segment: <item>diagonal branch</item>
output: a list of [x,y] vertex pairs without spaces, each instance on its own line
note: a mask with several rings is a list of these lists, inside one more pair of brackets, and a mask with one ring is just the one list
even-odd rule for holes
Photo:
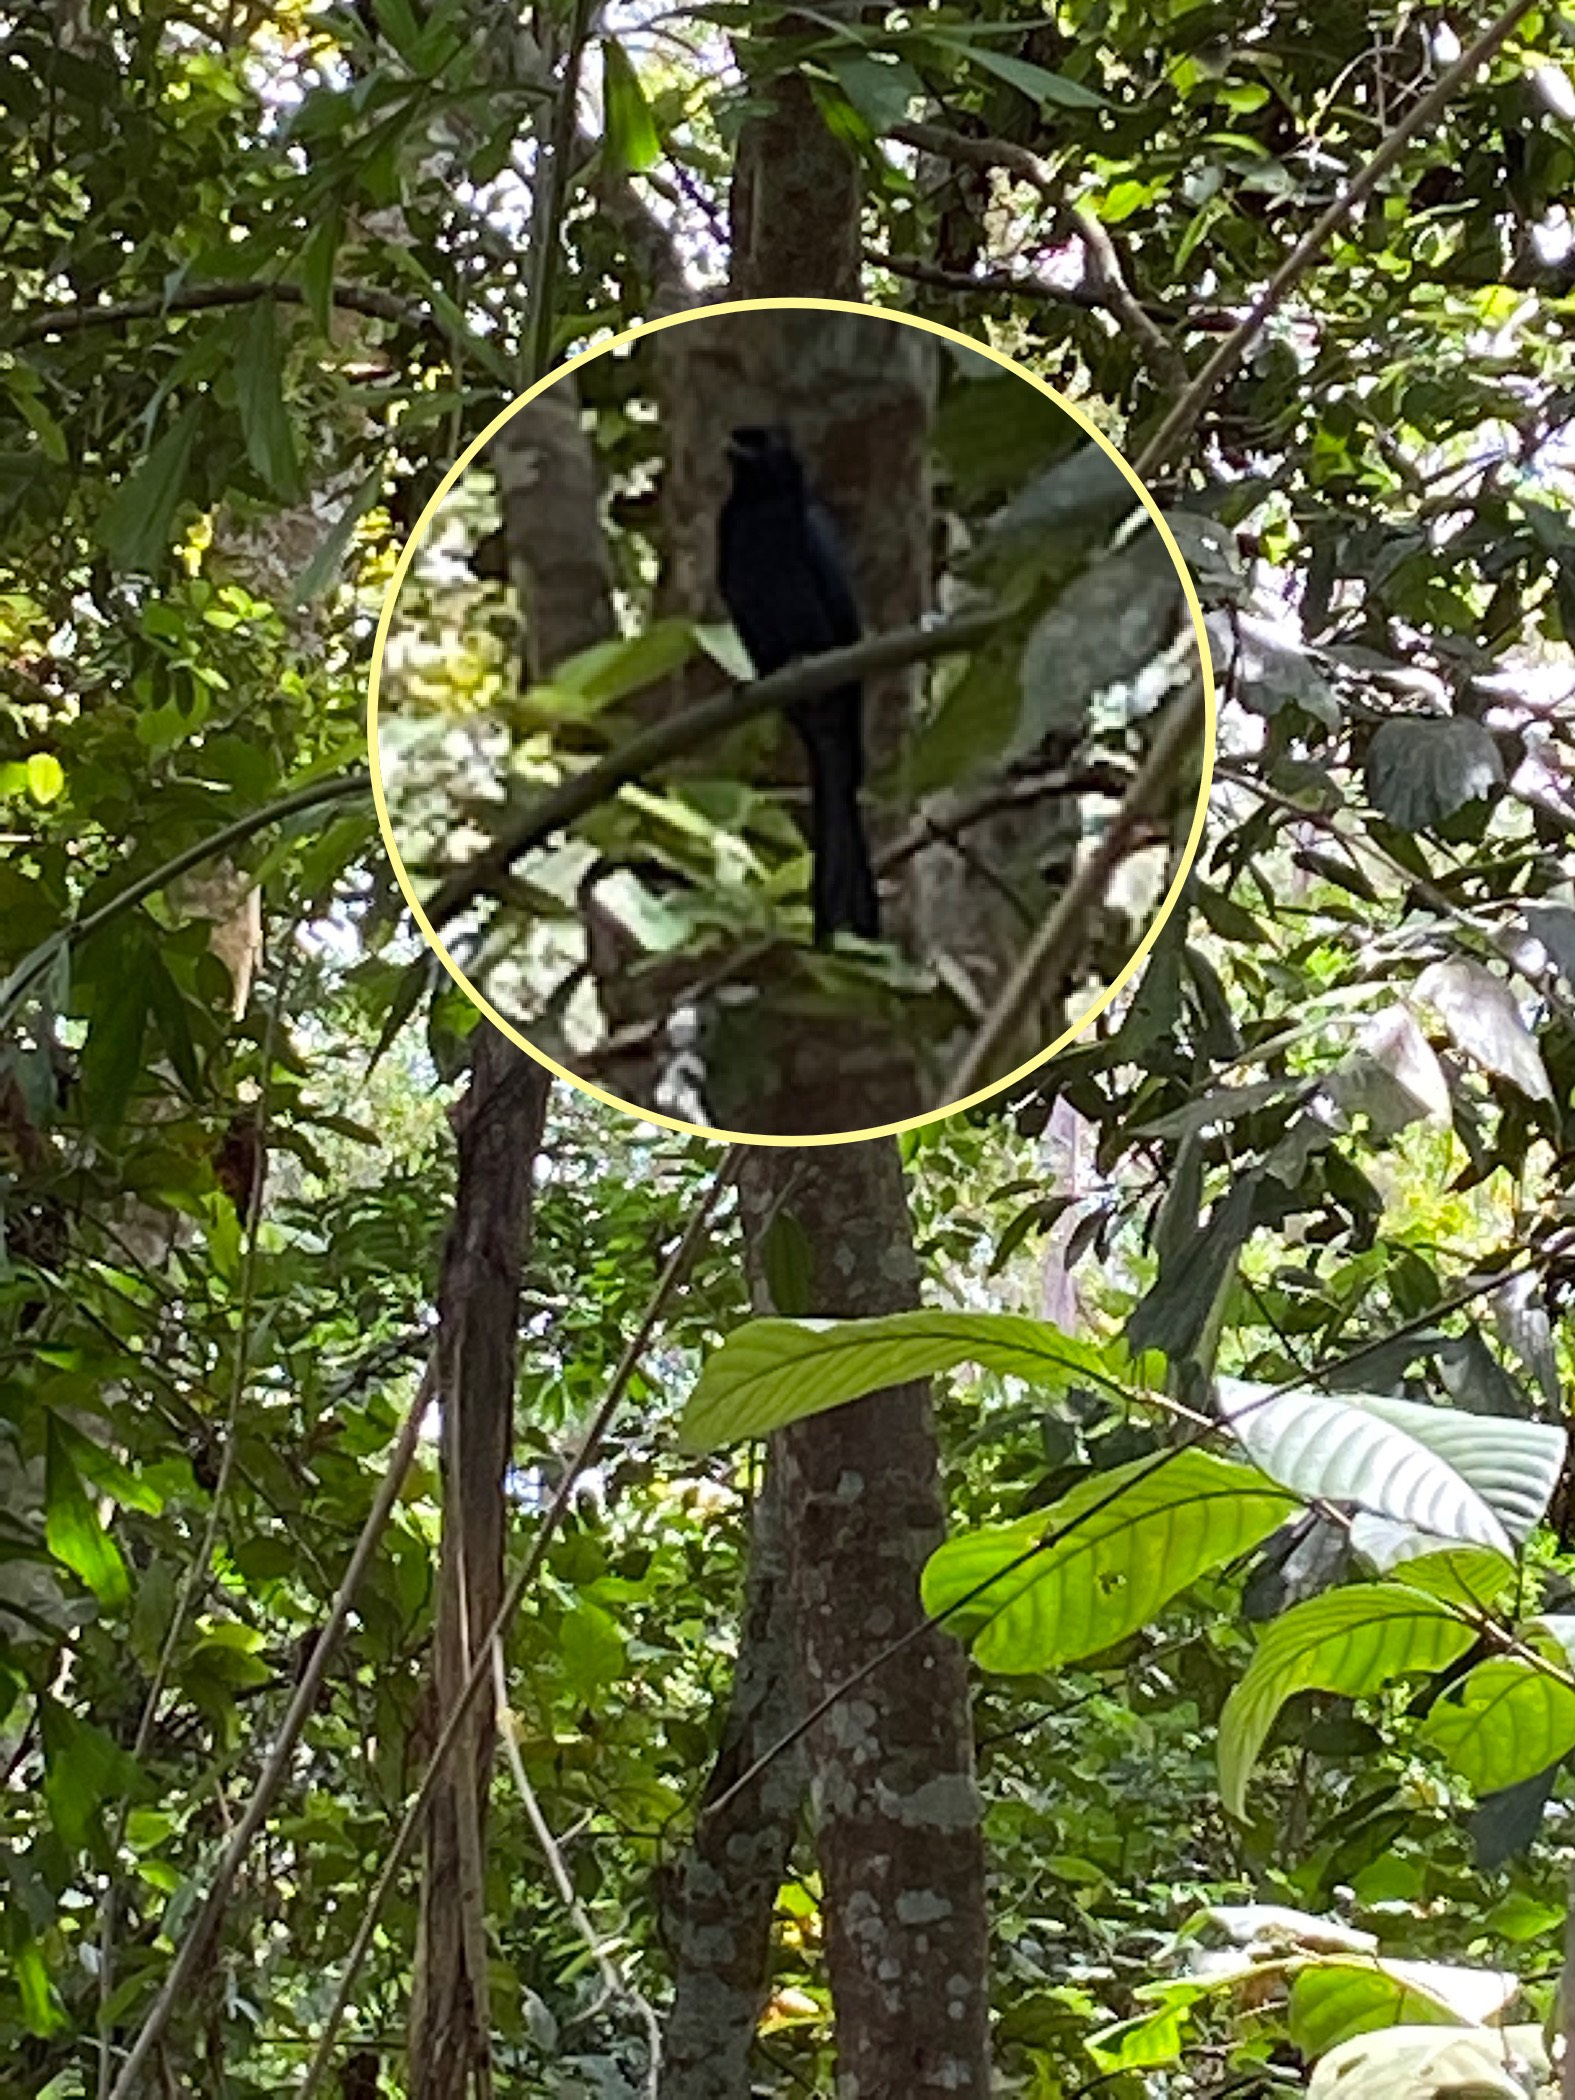
[[1233,372],[1270,317],[1329,240],[1375,190],[1412,140],[1435,123],[1459,88],[1472,81],[1480,67],[1493,57],[1537,0],[1515,0],[1410,109],[1351,182],[1326,209],[1273,274],[1235,330],[1215,350],[1134,462],[1134,470],[1141,480],[1165,465],[1176,443],[1189,433],[1215,388]]
[[1202,705],[1202,682],[1196,679],[1171,706],[1115,817],[1036,931],[948,1082],[946,1100],[957,1104],[999,1075],[993,1070],[1041,996],[1054,993],[1093,910],[1103,901],[1115,871],[1140,841],[1143,826],[1169,791],[1177,772],[1197,741]]
[[846,683],[965,650],[993,631],[1004,616],[994,609],[958,616],[941,623],[892,631],[794,664],[770,676],[732,687],[642,731],[534,803],[489,848],[444,882],[416,916],[428,931],[442,927],[495,887],[518,859],[646,773],[764,714],[785,709]]
[[[1065,185],[1048,163],[1024,146],[997,137],[971,138],[928,123],[904,123],[893,128],[887,136],[941,158],[985,169],[999,167],[1034,188],[1049,207],[1069,225],[1082,242],[1092,262],[1092,282],[1077,293],[1060,294],[1030,281],[1019,289],[1107,310],[1143,347],[1157,379],[1173,390],[1186,386],[1186,366],[1179,353],[1132,292],[1107,229],[1088,207],[1067,202]],[[999,278],[990,280],[990,289],[1000,289]]]

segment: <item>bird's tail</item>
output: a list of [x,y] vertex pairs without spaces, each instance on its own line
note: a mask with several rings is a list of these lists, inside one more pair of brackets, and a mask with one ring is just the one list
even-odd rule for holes
[[879,894],[869,855],[859,795],[861,766],[843,738],[808,738],[811,767],[811,838],[813,858],[812,898],[815,941],[825,946],[839,930],[872,940],[879,939]]

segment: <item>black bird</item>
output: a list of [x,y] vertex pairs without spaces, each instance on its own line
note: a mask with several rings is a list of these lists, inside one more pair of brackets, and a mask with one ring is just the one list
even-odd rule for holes
[[[734,482],[718,519],[718,582],[721,595],[758,676],[765,677],[793,661],[857,642],[862,632],[844,557],[829,517],[807,488],[804,470],[785,429],[750,426],[734,430],[728,449]],[[851,683],[786,710],[806,749],[810,773],[814,933],[820,945],[843,929],[868,939],[879,938],[879,904],[859,802],[864,766],[862,686]]]

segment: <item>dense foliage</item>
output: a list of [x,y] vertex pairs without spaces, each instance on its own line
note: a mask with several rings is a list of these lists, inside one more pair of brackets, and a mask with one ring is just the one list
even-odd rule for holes
[[[0,780],[7,854],[0,870],[0,1762],[4,1767],[0,2091],[59,2100],[103,2089],[204,1890],[340,1576],[426,1353],[454,1169],[446,1121],[473,1017],[404,928],[360,768],[371,631],[396,550],[450,461],[546,360],[651,313],[673,252],[693,289],[718,284],[738,128],[791,70],[860,158],[868,292],[996,344],[1077,399],[1131,455],[1296,240],[1451,62],[1470,25],[1380,9],[1089,4],[782,17],[756,0],[598,20],[557,209],[536,163],[587,19],[389,0],[343,9],[176,0],[58,0],[1,11]],[[1530,2077],[1555,1995],[1570,1857],[1569,1513],[1559,1465],[1570,1376],[1575,957],[1568,220],[1575,114],[1565,18],[1535,7],[1301,275],[1171,460],[1160,493],[1231,527],[1236,553],[1200,575],[1223,696],[1217,785],[1199,869],[1130,998],[1012,1099],[906,1137],[930,1312],[874,1343],[936,1373],[955,1533],[928,1578],[975,1652],[1004,2074],[1028,2094],[1302,2084],[1370,2030],[1508,2019]],[[753,1435],[879,1382],[853,1333],[842,1369],[770,1383],[805,1330],[751,1326],[733,1213],[726,1206],[509,1638],[521,1764],[599,1940],[658,2004],[668,1975],[651,1904],[715,1748],[737,1611]],[[360,1597],[350,1638],[163,2068],[172,2088],[236,2096],[292,2089],[432,1728],[422,1706],[439,1514],[428,1444]],[[716,1157],[555,1092],[528,1284],[512,1526],[526,1539]],[[497,2065],[520,2094],[638,2092],[645,2044],[636,2008],[607,1994],[505,1772],[488,1860]],[[817,1884],[784,1886],[759,2074],[769,2091],[824,2090],[829,2047]],[[396,2071],[416,1896],[401,1880],[356,1995],[356,2037]],[[1015,1559],[1000,1612],[968,1593]],[[766,1403],[733,1380],[753,1350]]]

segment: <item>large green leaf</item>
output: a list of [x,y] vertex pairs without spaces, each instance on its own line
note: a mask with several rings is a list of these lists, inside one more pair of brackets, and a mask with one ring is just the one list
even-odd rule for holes
[[1300,1388],[1281,1393],[1246,1381],[1220,1379],[1219,1403],[1247,1454],[1271,1478],[1304,1496],[1352,1503],[1365,1512],[1397,1521],[1433,1539],[1482,1546],[1507,1555],[1539,1520],[1556,1481],[1564,1450],[1563,1432],[1546,1425],[1472,1414],[1377,1395],[1320,1393]]
[[873,1319],[830,1321],[756,1320],[738,1329],[709,1357],[683,1414],[680,1433],[685,1449],[700,1450],[759,1436],[864,1395],[942,1372],[967,1361],[1054,1391],[1085,1379],[1107,1386],[1125,1359],[1115,1352],[1069,1338],[1051,1323],[1013,1314],[917,1311]]
[[1013,1673],[1037,1671],[1107,1648],[1152,1619],[1161,1607],[1200,1575],[1237,1557],[1271,1534],[1297,1506],[1253,1470],[1198,1450],[1182,1450],[1161,1463],[1150,1457],[1083,1481],[1057,1504],[1009,1524],[989,1527],[951,1539],[932,1556],[923,1575],[923,1601],[930,1614],[954,1611],[953,1629],[972,1634],[975,1656],[986,1668]]
[[1480,2024],[1502,2010],[1519,1987],[1516,1977],[1503,1972],[1439,1964],[1335,1956],[1318,1961],[1301,1972],[1292,1986],[1289,2012],[1291,2040],[1304,2057],[1317,2058],[1356,2034],[1397,2025],[1459,2026]]
[[1488,1504],[1514,1542],[1522,1544],[1543,1518],[1562,1469],[1566,1452],[1566,1432],[1554,1425],[1438,1407],[1383,1395],[1349,1395],[1368,1411],[1406,1432],[1452,1467]]
[[661,156],[662,143],[639,77],[618,39],[609,36],[603,41],[605,150],[610,175],[645,171]]
[[99,516],[98,537],[118,569],[147,570],[156,567],[167,553],[174,516],[183,496],[202,411],[200,402],[189,406],[130,475],[123,480]]
[[[1424,1732],[1451,1764],[1481,1794],[1512,1787],[1548,1769],[1575,1747],[1575,1690],[1529,1660],[1505,1656],[1483,1662],[1433,1708]],[[1561,1643],[1538,1639],[1532,1630],[1532,1643],[1548,1649],[1555,1667],[1568,1674],[1568,1658]]]
[[1358,1515],[1351,1523],[1351,1543],[1376,1572],[1473,1611],[1492,1612],[1517,1579],[1516,1563],[1493,1547],[1463,1546],[1438,1550],[1436,1540],[1389,1519]]
[[1428,2100],[1447,2095],[1462,2100],[1520,2100],[1550,2068],[1538,2026],[1463,2031],[1402,2024],[1353,2037],[1321,2059],[1307,2088],[1307,2100]]
[[1504,782],[1503,762],[1490,732],[1470,718],[1409,716],[1384,723],[1373,736],[1366,755],[1365,776],[1369,799],[1393,822],[1411,831],[1441,823],[1467,802],[1492,795]]
[[1221,1720],[1219,1750],[1221,1796],[1228,1810],[1245,1819],[1246,1783],[1280,1707],[1297,1692],[1316,1689],[1353,1697],[1371,1694],[1401,1674],[1435,1671],[1462,1654],[1475,1638],[1474,1628],[1438,1599],[1400,1582],[1353,1586],[1326,1593],[1288,1611],[1265,1632],[1245,1676],[1227,1701]]
[[60,1427],[51,1420],[47,1433],[45,1495],[45,1540],[52,1555],[69,1569],[105,1604],[114,1608],[126,1602],[130,1592],[126,1566],[117,1545],[101,1523],[98,1512],[78,1472]]
[[300,473],[283,389],[282,348],[274,299],[268,296],[254,301],[237,322],[235,373],[237,402],[249,460],[277,495],[288,499],[300,494]]

